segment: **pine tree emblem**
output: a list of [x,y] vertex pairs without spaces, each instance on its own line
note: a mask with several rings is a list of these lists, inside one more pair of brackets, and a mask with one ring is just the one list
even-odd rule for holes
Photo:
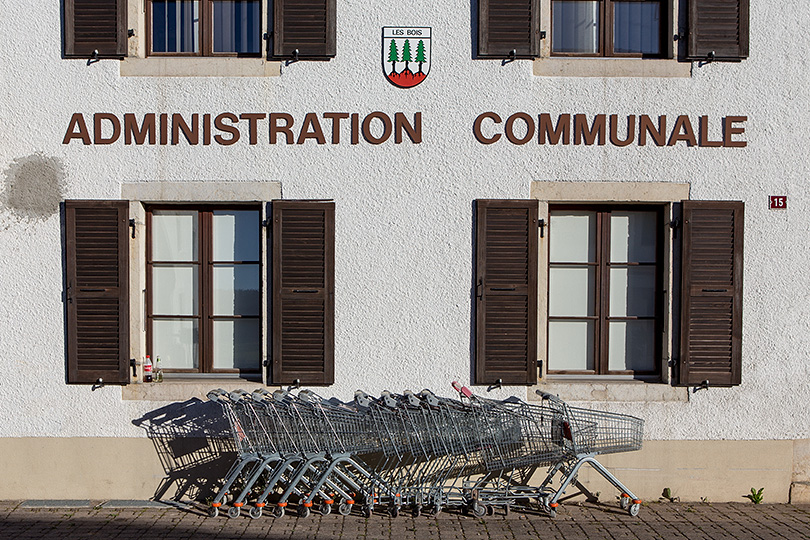
[[[387,79],[396,86],[403,88],[410,88],[418,85],[426,78],[430,70],[431,60],[431,28],[419,27],[383,27],[382,51],[383,71]],[[412,64],[418,64],[418,67],[414,73]]]

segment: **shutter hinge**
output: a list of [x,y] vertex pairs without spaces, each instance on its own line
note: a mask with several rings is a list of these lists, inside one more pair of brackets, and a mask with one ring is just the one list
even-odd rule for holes
[[540,229],[540,237],[543,238],[544,236],[544,230],[546,226],[546,224],[545,219],[539,219],[538,221],[538,225]]
[[677,231],[681,226],[681,222],[680,218],[676,217],[670,221],[669,225],[670,227],[673,231],[673,238],[677,238]]
[[128,37],[130,38],[135,36],[135,30],[133,29],[128,29],[127,34]]
[[547,39],[546,38],[547,34],[546,31],[540,31],[540,32],[539,36],[541,40]]
[[261,225],[262,227],[270,229],[271,227],[271,221],[269,218],[262,220]]
[[134,218],[132,218],[128,220],[128,224],[131,229],[132,229],[131,236],[132,239],[135,239],[136,229],[136,222]]

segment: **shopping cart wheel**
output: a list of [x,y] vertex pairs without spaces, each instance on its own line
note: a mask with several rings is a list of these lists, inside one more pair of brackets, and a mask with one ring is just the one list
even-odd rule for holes
[[510,506],[508,503],[504,508],[504,514],[505,516],[509,516],[510,514]]
[[412,509],[412,514],[414,518],[416,518],[420,517],[422,509],[421,505],[414,505]]
[[495,507],[492,505],[488,505],[486,508],[487,511],[487,515],[491,516],[495,514]]
[[361,513],[364,518],[370,518],[372,513],[371,507],[365,504],[362,508]]
[[217,507],[209,507],[208,509],[208,513],[209,517],[215,518],[218,517],[219,512]]
[[620,507],[623,509],[627,510],[630,504],[630,497],[627,495],[622,495],[620,498]]
[[630,504],[628,511],[629,515],[634,517],[638,515],[640,508],[641,505],[639,503],[635,503],[631,505]]
[[397,506],[392,506],[388,508],[388,513],[390,517],[394,518],[398,517],[399,513],[399,507]]
[[479,518],[484,517],[487,513],[487,507],[483,505],[481,505],[477,503],[473,503],[472,507],[471,509],[474,516]]
[[273,509],[272,515],[276,518],[280,518],[284,517],[285,513],[285,508],[283,507],[277,506]]
[[434,507],[433,510],[433,515],[435,516],[439,515],[442,511],[442,505],[437,503]]
[[325,516],[330,514],[331,512],[331,504],[321,503],[318,508],[318,509],[321,514]]
[[229,508],[227,513],[228,517],[232,518],[236,518],[239,517],[240,513],[240,507],[235,507],[233,506]]
[[555,518],[557,513],[555,508],[550,508],[549,507],[548,512],[549,517],[554,518]]
[[253,519],[257,519],[261,517],[263,509],[260,507],[252,507],[249,512],[249,516]]
[[338,509],[338,513],[343,516],[347,516],[350,515],[352,508],[352,504],[346,503],[347,502],[343,502],[339,504]]
[[297,513],[298,513],[298,517],[303,518],[308,518],[310,514],[310,507],[305,506],[303,504],[299,505]]

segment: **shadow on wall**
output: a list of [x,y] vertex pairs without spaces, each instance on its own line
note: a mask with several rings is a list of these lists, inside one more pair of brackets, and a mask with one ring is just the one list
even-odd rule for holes
[[229,424],[218,404],[194,398],[183,402],[173,403],[150,412],[132,422],[136,426],[143,428],[154,445],[166,475],[155,491],[154,500],[162,500],[168,495],[174,500],[188,499],[199,501],[214,498],[221,479],[226,475],[236,456],[236,448],[233,441]]

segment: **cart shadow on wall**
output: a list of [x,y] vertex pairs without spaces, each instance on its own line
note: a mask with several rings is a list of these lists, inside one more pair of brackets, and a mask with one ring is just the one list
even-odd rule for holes
[[154,445],[165,474],[152,499],[159,501],[167,497],[178,502],[182,500],[204,501],[215,496],[219,483],[235,460],[236,451],[227,419],[222,414],[221,407],[214,403],[195,398],[182,402],[173,403],[146,413],[143,417],[133,420],[133,424],[144,429]]

